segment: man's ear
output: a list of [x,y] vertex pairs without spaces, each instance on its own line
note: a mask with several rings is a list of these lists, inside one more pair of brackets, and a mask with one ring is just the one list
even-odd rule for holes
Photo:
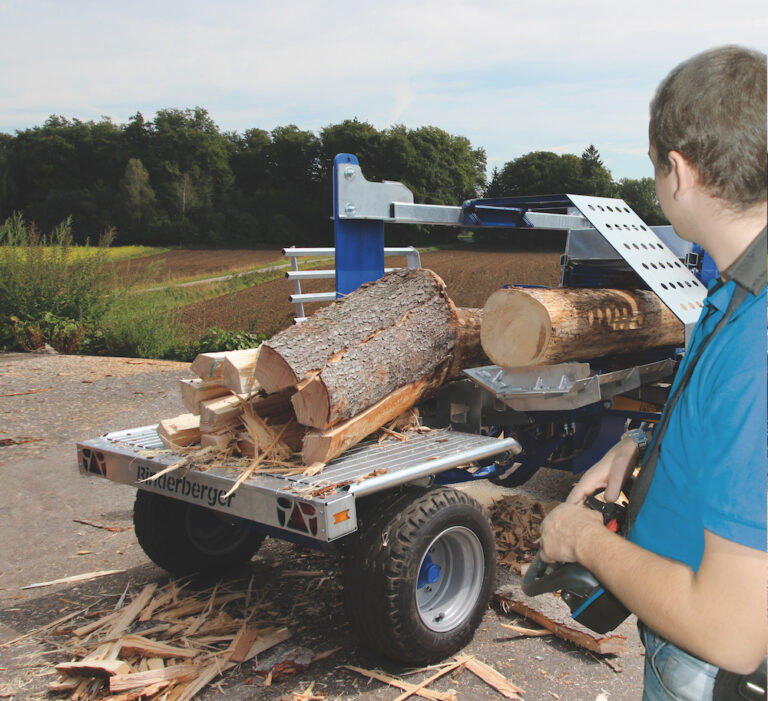
[[672,150],[667,154],[672,166],[672,174],[675,179],[674,196],[677,199],[690,193],[697,182],[697,171],[688,159],[678,151]]

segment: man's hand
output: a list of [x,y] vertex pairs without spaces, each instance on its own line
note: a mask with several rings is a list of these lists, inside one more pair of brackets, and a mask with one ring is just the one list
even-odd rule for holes
[[578,505],[564,503],[556,507],[543,521],[541,529],[541,558],[546,562],[578,562],[578,545],[581,539],[589,536],[595,529],[604,530],[602,514],[592,509]]
[[583,504],[588,496],[600,489],[605,489],[605,502],[615,502],[618,498],[623,484],[627,477],[635,466],[638,452],[635,442],[629,437],[622,437],[603,457],[588,470],[584,474],[567,497],[566,502],[570,504]]

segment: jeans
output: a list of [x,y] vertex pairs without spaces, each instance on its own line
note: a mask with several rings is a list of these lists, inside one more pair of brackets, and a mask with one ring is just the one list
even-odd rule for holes
[[641,639],[646,649],[643,701],[711,701],[715,679],[718,668],[689,654],[657,635],[641,623],[638,625]]

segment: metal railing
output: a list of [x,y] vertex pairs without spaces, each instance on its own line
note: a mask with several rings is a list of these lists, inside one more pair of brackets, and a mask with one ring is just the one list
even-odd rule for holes
[[[289,298],[296,307],[297,312],[293,323],[301,322],[306,319],[304,308],[304,303],[319,302],[331,302],[336,300],[336,292],[304,293],[301,289],[301,280],[324,279],[335,280],[335,270],[299,270],[298,259],[304,257],[335,257],[335,248],[305,248],[289,247],[282,250],[283,255],[290,258],[292,269],[285,274],[286,278],[293,282],[294,292]],[[410,245],[409,247],[384,247],[384,256],[393,256],[400,255],[406,257],[407,265],[409,269],[421,268],[419,251]],[[385,272],[390,272],[396,268],[385,268]]]

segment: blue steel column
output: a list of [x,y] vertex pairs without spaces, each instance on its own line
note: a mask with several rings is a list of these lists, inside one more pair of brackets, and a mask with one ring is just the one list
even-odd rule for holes
[[[335,249],[336,291],[338,297],[348,294],[364,283],[379,279],[384,273],[384,222],[379,220],[349,219],[339,219],[339,207],[343,210],[349,205],[354,207],[355,203],[339,202],[338,196],[339,188],[338,177],[344,177],[344,164],[359,165],[358,159],[353,154],[339,154],[334,157],[333,176],[333,196]],[[358,170],[356,177],[361,177]]]

